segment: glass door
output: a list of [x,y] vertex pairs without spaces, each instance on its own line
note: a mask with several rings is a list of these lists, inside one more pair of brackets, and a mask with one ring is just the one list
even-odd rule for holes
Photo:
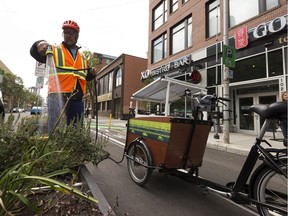
[[[263,94],[257,94],[253,95],[247,95],[243,97],[239,97],[238,110],[239,115],[238,116],[238,120],[239,130],[249,134],[255,134],[255,135],[259,134],[260,129],[264,122],[264,119],[261,119],[258,114],[250,112],[249,110],[250,106],[254,104],[270,104],[277,101],[277,95],[275,94],[269,94],[271,95]],[[268,132],[275,132],[275,125],[273,122],[269,127],[267,135],[271,135],[273,134]]]
[[239,129],[241,130],[245,130],[254,131],[254,116],[252,112],[250,111],[249,110],[250,106],[253,105],[253,97],[242,97],[244,98],[239,98]]
[[[259,96],[259,104],[270,104],[274,102],[276,102],[277,98],[276,95],[270,95],[266,96]],[[275,132],[276,128],[276,122],[272,122],[269,127],[267,131],[268,132]],[[261,117],[260,119],[260,128],[261,128],[264,122],[264,121]]]

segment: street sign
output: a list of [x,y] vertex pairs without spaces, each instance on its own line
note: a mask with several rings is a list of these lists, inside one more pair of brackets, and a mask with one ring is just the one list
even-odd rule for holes
[[44,76],[38,76],[36,79],[36,88],[43,88],[44,84]]
[[231,46],[225,45],[223,45],[223,64],[228,67],[233,67],[234,69],[235,65],[235,48]]
[[35,76],[45,76],[46,69],[46,65],[47,64],[43,63],[36,61],[35,74]]

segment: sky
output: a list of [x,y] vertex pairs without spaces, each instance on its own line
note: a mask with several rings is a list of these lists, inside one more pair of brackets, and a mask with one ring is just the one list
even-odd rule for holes
[[65,20],[73,20],[77,22],[80,27],[78,45],[82,47],[80,51],[87,50],[117,57],[123,53],[143,58],[147,58],[148,44],[148,30],[149,0],[52,0],[48,1],[30,0],[0,0],[0,24],[1,28],[0,39],[0,60],[15,74],[23,79],[25,87],[28,88],[36,85],[35,68],[36,62],[30,55],[29,50],[33,43],[38,40],[43,39],[52,44],[58,44],[62,42],[62,25]]

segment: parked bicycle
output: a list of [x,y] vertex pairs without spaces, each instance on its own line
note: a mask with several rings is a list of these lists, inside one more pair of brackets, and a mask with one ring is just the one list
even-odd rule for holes
[[[250,107],[251,111],[256,113],[265,120],[260,132],[251,148],[242,168],[235,182],[229,183],[223,185],[201,178],[198,174],[200,166],[201,167],[209,132],[213,123],[210,121],[205,121],[197,119],[198,113],[194,114],[194,119],[180,118],[165,116],[160,116],[132,118],[128,119],[126,144],[124,151],[124,155],[127,159],[128,170],[131,177],[134,182],[139,185],[143,185],[147,183],[153,171],[154,170],[176,176],[186,181],[202,186],[206,190],[211,190],[220,194],[232,200],[236,203],[246,205],[255,205],[260,215],[287,215],[287,148],[280,149],[272,148],[268,141],[264,139],[264,135],[270,124],[275,120],[282,120],[287,117],[287,102],[277,102],[267,105],[254,105]],[[199,105],[197,111],[202,110],[206,107],[214,106],[219,100],[223,103],[229,99],[208,95],[199,100]],[[261,161],[261,165],[257,167],[257,161]]]

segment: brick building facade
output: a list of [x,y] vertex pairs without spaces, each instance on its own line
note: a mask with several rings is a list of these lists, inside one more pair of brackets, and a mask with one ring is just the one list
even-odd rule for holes
[[[229,108],[230,112],[230,125],[237,131],[254,134],[258,133],[263,121],[249,111],[248,107],[253,104],[262,103],[269,103],[280,100],[281,93],[287,89],[287,0],[261,0],[257,1],[243,0],[228,0],[228,30],[229,46],[235,48],[234,58],[236,67],[230,67],[229,78],[229,94],[232,101]],[[223,96],[223,38],[224,28],[223,17],[224,0],[150,0],[149,7],[149,25],[148,68],[140,74],[142,79],[150,78],[155,79],[160,76],[167,76],[195,83],[208,89],[208,93]],[[182,109],[174,106],[175,112]],[[224,107],[220,107],[221,110],[228,109]]]
[[147,59],[142,58],[125,54],[122,54],[112,62],[101,70],[97,75],[97,84],[98,90],[97,104],[98,112],[99,116],[107,116],[107,118],[111,114],[113,118],[122,119],[127,119],[129,112],[129,107],[133,106],[131,99],[131,95],[145,85],[140,81],[140,72],[147,68]]

